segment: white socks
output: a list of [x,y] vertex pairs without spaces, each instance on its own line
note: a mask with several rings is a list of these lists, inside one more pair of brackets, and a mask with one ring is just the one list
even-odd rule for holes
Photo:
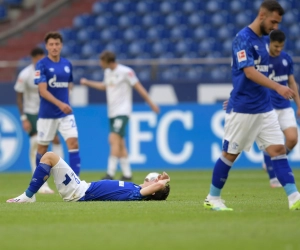
[[52,143],[52,151],[62,158],[63,160],[64,158],[64,156],[63,147],[61,143],[57,144]]
[[128,157],[122,157],[124,158],[120,158],[120,164],[122,172],[124,177],[131,178],[132,176],[131,168],[130,165]]
[[107,174],[111,176],[112,177],[114,177],[115,174],[117,169],[118,160],[119,159],[115,156],[110,155],[108,158],[108,165]]

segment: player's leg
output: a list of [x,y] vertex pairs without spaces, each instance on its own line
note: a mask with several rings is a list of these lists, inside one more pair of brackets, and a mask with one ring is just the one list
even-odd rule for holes
[[29,121],[31,125],[31,131],[29,131],[29,143],[30,147],[29,152],[29,157],[32,173],[33,173],[36,167],[36,162],[37,144],[38,146],[37,139],[37,124],[36,126],[37,120],[37,115],[26,114],[27,118]]
[[124,139],[123,137],[121,141],[120,158],[120,166],[122,170],[123,176],[122,174],[121,180],[126,181],[131,181],[132,179],[132,173],[129,160],[128,153],[126,146],[126,144]]
[[59,138],[58,134],[56,134],[52,142],[52,151],[58,155],[62,158],[64,158],[63,146],[62,145]]
[[121,180],[126,181],[131,181],[132,179],[132,173],[130,164],[128,156],[128,152],[126,146],[125,140],[124,138],[128,121],[128,116],[120,116],[119,119],[122,119],[122,125],[120,129],[118,134],[121,136],[120,145],[120,152],[119,156],[120,162],[120,166],[122,171],[122,175]]
[[272,111],[264,114],[264,120],[262,129],[257,139],[259,147],[265,147],[265,149],[271,158],[273,167],[276,175],[279,181],[283,187],[288,197],[289,204],[289,208],[293,210],[300,209],[300,195],[296,186],[293,174],[288,162],[287,158],[286,151],[284,144],[284,137],[279,125],[279,123],[275,111]]
[[[275,111],[278,117],[278,121],[281,129],[283,132],[285,136],[286,141],[285,139],[286,154],[288,155],[289,153],[294,147],[297,143],[298,139],[297,126],[295,117],[294,112],[292,108],[285,108],[287,109],[275,110]],[[272,163],[271,158],[267,152],[264,152],[264,158],[266,166],[266,169],[268,173],[271,187],[282,187],[275,174],[275,171],[272,165]]]
[[40,189],[50,176],[50,172],[52,167],[56,165],[60,159],[60,157],[55,154],[51,152],[47,152],[47,153],[43,155],[40,162],[36,168],[33,174],[32,178],[28,187],[24,193],[17,197],[12,199],[7,200],[7,202],[12,203],[36,202],[35,194]]
[[209,194],[206,199],[204,203],[204,207],[208,209],[219,211],[228,210],[233,210],[228,208],[227,208],[221,199],[221,192],[225,184],[228,177],[229,172],[234,162],[238,156],[241,151],[250,149],[257,134],[259,129],[257,116],[245,114],[241,114],[232,112],[232,113],[226,115],[225,122],[225,128],[223,147],[223,151],[221,156],[215,164],[212,176],[212,181]]
[[74,115],[69,115],[67,116],[59,119],[59,121],[58,130],[66,142],[68,149],[70,166],[77,176],[79,176],[80,172],[81,161],[79,153],[78,134],[78,132]]
[[120,155],[120,147],[121,141],[122,139],[120,135],[114,132],[110,132],[109,136],[110,154],[108,158],[108,163],[106,176],[105,176],[101,179],[113,179],[117,170],[118,163]]
[[[38,130],[37,137],[38,145],[37,149],[36,158],[36,166],[38,166],[43,155],[48,151],[48,147],[50,143],[54,138],[57,130],[58,123],[56,119],[38,119],[37,124],[37,132]],[[45,182],[45,183],[41,188],[38,193],[49,194],[53,194],[54,192],[49,186],[47,182]]]

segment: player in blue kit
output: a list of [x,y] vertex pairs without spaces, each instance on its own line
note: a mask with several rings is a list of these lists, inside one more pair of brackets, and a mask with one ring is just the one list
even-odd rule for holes
[[274,90],[280,95],[287,99],[293,98],[295,94],[293,90],[274,81],[268,78],[268,74],[269,56],[263,36],[267,35],[273,30],[278,29],[278,23],[281,22],[284,11],[279,3],[274,0],[269,0],[262,3],[256,18],[249,26],[244,28],[238,33],[233,41],[232,48],[232,71],[233,89],[231,93],[226,112],[223,143],[222,155],[215,164],[212,176],[212,182],[210,187],[210,191],[204,202],[204,208],[217,211],[232,211],[233,209],[227,207],[221,197],[221,191],[225,184],[231,167],[238,156],[244,150],[249,150],[255,140],[261,150],[265,150],[271,157],[272,163],[277,177],[284,188],[288,198],[289,208],[292,210],[300,209],[300,195],[297,189],[292,172],[287,160],[283,134],[280,128],[277,117],[271,102],[269,88]]
[[[280,30],[275,30],[270,33],[269,38],[270,41],[268,42],[269,46],[269,78],[285,86],[289,86],[290,88],[294,90],[295,94],[294,100],[297,107],[297,111],[296,111],[298,118],[300,115],[300,103],[298,91],[297,84],[293,75],[293,63],[292,59],[283,49],[285,42],[285,34]],[[291,105],[290,101],[286,99],[281,96],[274,90],[270,90],[272,104],[277,114],[280,127],[284,134],[286,139],[285,144],[287,154],[294,148],[298,141],[298,137],[297,126],[295,115]],[[271,159],[267,152],[264,152],[264,159],[267,171],[269,175],[270,183],[271,187],[282,187],[276,176],[272,163]]]
[[35,82],[38,86],[40,97],[40,106],[37,123],[38,139],[38,146],[36,158],[36,164],[38,165],[42,156],[47,152],[48,146],[55,136],[57,131],[58,130],[66,142],[69,152],[69,159],[70,165],[74,172],[79,176],[80,168],[80,160],[78,142],[78,133],[74,115],[70,106],[69,99],[69,89],[72,85],[73,80],[72,73],[72,64],[66,59],[61,57],[60,54],[63,44],[62,36],[56,32],[51,32],[45,35],[46,48],[48,52],[48,56],[40,60],[36,65],[35,78]]
[[146,176],[144,183],[139,185],[129,182],[114,180],[102,180],[95,182],[88,183],[81,180],[67,164],[66,162],[53,152],[47,152],[42,158],[32,177],[31,181],[27,190],[18,197],[7,200],[8,203],[27,203],[36,201],[35,194],[43,184],[49,177],[51,172],[53,176],[55,184],[60,194],[64,201],[128,201],[151,200],[166,200],[170,191],[170,185],[169,187],[170,178],[167,173],[163,172],[163,174],[151,173]]

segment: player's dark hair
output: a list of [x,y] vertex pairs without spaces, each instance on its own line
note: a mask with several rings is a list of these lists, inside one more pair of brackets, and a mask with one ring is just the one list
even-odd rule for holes
[[104,50],[106,51],[103,51],[100,55],[100,60],[104,61],[108,63],[114,62],[116,61],[116,57],[114,53],[110,51]]
[[270,36],[270,41],[273,42],[277,41],[277,42],[281,43],[285,41],[286,37],[283,31],[279,30],[274,30],[270,33],[269,38]]
[[49,32],[46,34],[44,40],[46,44],[50,38],[56,39],[60,39],[61,42],[63,42],[63,40],[62,36],[59,32],[51,31],[53,32]]
[[263,8],[271,12],[277,11],[276,12],[281,16],[283,16],[285,12],[281,5],[275,0],[266,0],[261,4],[260,8]]
[[35,57],[39,55],[44,55],[45,54],[43,49],[38,47],[37,47],[33,49],[32,48],[30,55],[32,56],[30,57]]
[[170,185],[168,185],[170,184],[166,185],[164,189],[156,192],[155,193],[154,195],[150,195],[145,199],[148,200],[166,200],[170,192]]

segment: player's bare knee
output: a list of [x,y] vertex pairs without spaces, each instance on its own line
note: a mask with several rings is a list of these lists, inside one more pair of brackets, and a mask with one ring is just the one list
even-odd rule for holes
[[276,157],[277,156],[286,154],[286,149],[284,145],[272,145],[267,148],[266,149],[267,153],[272,157]]
[[78,143],[78,139],[76,138],[69,138],[68,140],[67,138],[66,144],[67,142],[67,146],[69,150],[76,149],[80,148],[79,147]]
[[46,164],[50,166],[51,167],[55,165],[54,162],[56,162],[60,159],[59,158],[55,153],[48,151],[50,152],[46,152],[42,157],[40,161],[41,162]]

